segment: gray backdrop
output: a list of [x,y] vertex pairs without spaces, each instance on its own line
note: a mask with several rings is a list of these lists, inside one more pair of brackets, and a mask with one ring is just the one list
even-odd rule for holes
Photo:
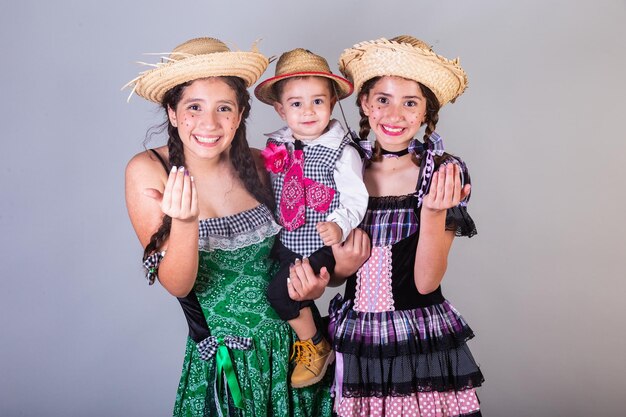
[[[1,101],[3,120],[0,187],[0,416],[170,416],[183,357],[186,324],[177,302],[158,285],[147,287],[140,265],[141,250],[128,220],[123,195],[125,163],[140,149],[147,128],[162,120],[154,106],[136,97],[128,104],[120,87],[142,70],[134,61],[153,59],[141,53],[167,51],[188,38],[210,34],[244,50],[261,37],[260,51],[271,56],[296,47],[306,47],[328,58],[334,70],[340,51],[359,41],[407,33],[424,39],[445,57],[459,57],[470,78],[469,90],[455,103],[442,110],[439,130],[450,150],[467,160],[475,184],[470,209],[479,227],[478,237],[455,240],[443,289],[478,334],[470,344],[488,380],[479,393],[486,416],[624,416],[626,349],[624,326],[626,236],[623,183],[626,146],[622,127],[625,119],[626,1],[579,1],[407,1],[319,0],[315,2],[102,1],[82,0],[56,2],[23,0],[0,4]],[[254,100],[249,140],[260,147],[265,133],[281,125],[271,108]],[[353,97],[344,103],[351,124],[358,124]]]

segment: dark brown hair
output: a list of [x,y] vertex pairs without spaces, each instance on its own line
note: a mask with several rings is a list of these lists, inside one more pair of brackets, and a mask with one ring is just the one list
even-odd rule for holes
[[[273,210],[275,205],[273,197],[267,186],[263,185],[257,172],[256,165],[248,144],[246,136],[246,120],[250,112],[250,97],[244,81],[237,77],[219,77],[236,93],[238,110],[242,113],[241,121],[235,133],[229,153],[232,165],[247,191],[258,201]],[[184,91],[193,81],[178,85],[165,93],[162,102],[162,107],[165,111],[166,119],[160,130],[167,128],[168,135],[169,167],[176,166],[185,166],[185,161],[183,147],[177,128],[172,125],[167,117],[167,108],[176,109]],[[154,252],[158,250],[168,238],[171,226],[171,217],[164,215],[162,224],[152,236],[144,251],[144,260]],[[150,129],[154,131],[160,129]]]

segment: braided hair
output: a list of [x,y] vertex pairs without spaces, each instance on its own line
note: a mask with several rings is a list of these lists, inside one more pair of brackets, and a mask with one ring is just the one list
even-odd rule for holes
[[[234,169],[245,188],[256,200],[273,210],[275,206],[273,196],[267,187],[263,185],[257,171],[255,162],[248,144],[246,134],[246,121],[250,112],[250,96],[247,90],[245,83],[241,78],[229,76],[218,77],[225,82],[229,87],[233,89],[236,95],[238,107],[242,113],[241,121],[235,133],[229,152],[229,156]],[[167,127],[168,137],[167,145],[169,154],[169,169],[173,166],[185,166],[185,160],[183,144],[178,133],[178,129],[171,124],[167,115],[167,108],[176,109],[184,91],[193,81],[178,85],[166,92],[162,101],[162,107],[165,111],[166,119],[162,126]],[[144,261],[162,246],[169,236],[171,225],[171,217],[164,214],[162,224],[151,237],[149,242],[144,251],[143,259]]]

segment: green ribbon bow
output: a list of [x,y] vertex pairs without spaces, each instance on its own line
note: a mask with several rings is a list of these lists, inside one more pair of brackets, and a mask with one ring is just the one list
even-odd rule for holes
[[232,395],[234,404],[237,408],[244,409],[244,399],[240,388],[238,382],[230,356],[228,347],[224,343],[223,339],[219,338],[219,346],[216,355],[216,361],[218,384],[218,390],[221,394],[222,388],[222,380],[221,376],[223,371],[227,382],[228,387]]

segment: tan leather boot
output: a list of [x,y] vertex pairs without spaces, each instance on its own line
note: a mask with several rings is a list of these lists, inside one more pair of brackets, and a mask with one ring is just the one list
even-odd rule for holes
[[291,385],[295,388],[300,388],[312,385],[320,381],[324,376],[328,366],[334,361],[335,354],[330,345],[324,338],[315,346],[310,339],[303,341],[295,341],[293,348],[293,352],[290,360],[296,361],[296,365],[291,376]]

